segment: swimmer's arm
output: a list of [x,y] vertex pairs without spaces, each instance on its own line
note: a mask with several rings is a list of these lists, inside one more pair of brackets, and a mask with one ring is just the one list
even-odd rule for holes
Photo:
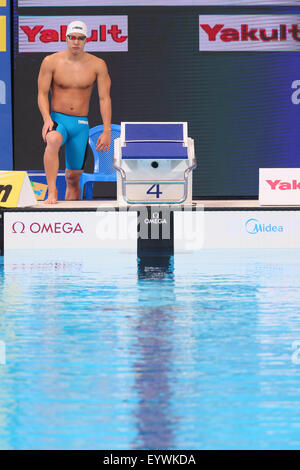
[[108,151],[110,145],[111,133],[111,117],[112,113],[111,106],[110,90],[111,82],[105,62],[97,60],[97,82],[99,98],[100,111],[103,123],[103,134],[99,138],[96,147],[97,150]]
[[38,104],[39,108],[44,120],[50,117],[49,93],[50,88],[53,76],[53,68],[51,62],[51,58],[48,56],[43,59],[41,66],[38,78]]
[[44,122],[42,133],[43,140],[45,141],[48,130],[52,130],[53,126],[53,122],[50,116],[49,93],[50,88],[53,76],[53,69],[50,57],[47,56],[43,61],[40,70],[38,80],[38,103],[39,109],[42,115]]

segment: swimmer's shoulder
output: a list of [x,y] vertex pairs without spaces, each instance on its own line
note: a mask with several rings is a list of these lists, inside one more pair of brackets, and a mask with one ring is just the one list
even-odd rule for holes
[[100,73],[107,70],[107,66],[105,61],[102,59],[92,54],[86,53],[85,53],[87,59],[94,69],[96,73]]
[[42,64],[43,66],[48,68],[54,70],[59,61],[64,58],[63,57],[64,51],[61,51],[48,55],[43,59]]

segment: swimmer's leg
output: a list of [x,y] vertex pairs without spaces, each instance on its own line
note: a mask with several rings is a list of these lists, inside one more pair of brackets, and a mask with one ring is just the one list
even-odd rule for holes
[[63,141],[63,137],[61,133],[55,130],[49,132],[46,137],[47,144],[44,155],[44,165],[48,186],[48,197],[45,203],[50,204],[55,204],[57,201],[57,195],[56,180],[59,167],[59,161],[58,152],[61,145]]
[[89,133],[89,128],[87,118],[79,118],[74,117],[74,126],[72,130],[73,131],[71,136],[66,143],[65,147],[66,167],[66,171],[65,176],[67,185],[65,199],[68,200],[79,200],[81,195],[80,186],[80,177],[83,171],[84,166],[87,154],[87,150]]
[[66,169],[65,173],[66,183],[67,185],[66,189],[65,200],[79,200],[80,198],[81,191],[80,190],[80,177],[83,171],[84,170],[74,170]]

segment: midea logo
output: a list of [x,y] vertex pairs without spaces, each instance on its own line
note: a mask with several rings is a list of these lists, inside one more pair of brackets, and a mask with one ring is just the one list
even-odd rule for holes
[[250,234],[256,234],[266,232],[283,232],[283,226],[272,225],[271,223],[266,225],[264,223],[260,223],[259,219],[251,218],[246,221],[245,225],[246,231]]

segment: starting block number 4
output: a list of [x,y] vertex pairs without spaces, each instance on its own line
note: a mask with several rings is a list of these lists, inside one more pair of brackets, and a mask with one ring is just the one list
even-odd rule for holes
[[[156,198],[159,198],[161,194],[163,194],[164,193],[160,191],[159,188],[160,185],[158,184],[154,184],[146,191],[146,194],[155,195],[156,195]],[[156,190],[153,189],[156,188]]]
[[129,202],[133,201],[134,203],[141,202],[143,203],[148,202],[159,203],[166,202],[170,203],[174,201],[175,202],[182,199],[184,195],[184,182],[168,183],[170,182],[160,182],[156,183],[150,182],[126,182],[126,197]]

